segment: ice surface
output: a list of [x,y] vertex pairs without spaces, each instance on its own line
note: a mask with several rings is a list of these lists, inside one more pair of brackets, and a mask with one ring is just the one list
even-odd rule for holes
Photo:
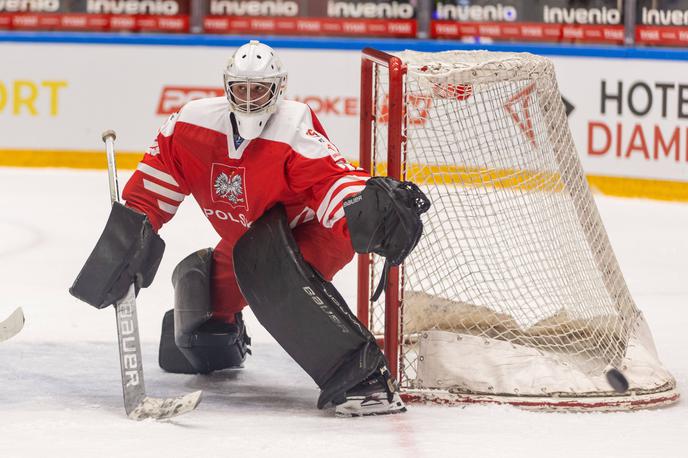
[[[688,401],[663,410],[605,414],[560,414],[523,412],[511,407],[475,406],[464,408],[410,406],[408,414],[360,419],[334,419],[332,410],[318,411],[315,407],[318,391],[315,385],[258,324],[249,312],[246,318],[255,349],[244,369],[205,376],[170,375],[157,367],[157,343],[162,314],[171,307],[172,294],[170,278],[174,265],[191,251],[216,244],[216,236],[190,197],[162,233],[168,248],[154,285],[139,295],[139,315],[148,393],[153,396],[170,396],[203,388],[204,400],[195,412],[164,422],[127,420],[121,400],[114,310],[96,310],[70,297],[67,290],[101,232],[108,213],[109,203],[106,172],[0,168],[0,316],[4,317],[22,305],[28,322],[21,334],[0,345],[0,457],[238,457],[274,456],[383,457],[509,457],[594,456],[617,457],[688,456]],[[633,296],[647,318],[663,362],[678,380],[680,390],[688,390],[688,205],[637,200],[597,197],[597,202]],[[353,263],[334,280],[350,304],[354,303],[355,269]]]

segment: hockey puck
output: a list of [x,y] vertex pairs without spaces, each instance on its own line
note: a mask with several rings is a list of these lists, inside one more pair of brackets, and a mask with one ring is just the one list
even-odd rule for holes
[[629,383],[627,379],[618,369],[614,368],[610,368],[606,373],[606,377],[608,382],[613,389],[618,393],[625,393],[629,387]]

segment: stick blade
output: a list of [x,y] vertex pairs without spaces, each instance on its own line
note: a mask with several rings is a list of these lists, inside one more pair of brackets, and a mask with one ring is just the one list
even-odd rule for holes
[[127,416],[131,419],[139,421],[150,418],[158,420],[165,419],[184,414],[193,410],[201,403],[202,391],[196,391],[191,393],[173,398],[155,398],[146,396],[132,409],[127,411]]
[[8,318],[0,323],[0,342],[8,339],[19,333],[23,327],[25,322],[25,319],[22,308],[17,308]]

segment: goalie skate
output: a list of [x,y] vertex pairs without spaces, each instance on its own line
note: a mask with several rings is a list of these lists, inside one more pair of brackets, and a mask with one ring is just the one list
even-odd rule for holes
[[388,371],[381,374],[374,374],[374,376],[364,381],[346,393],[346,396],[344,401],[336,405],[335,411],[335,415],[339,417],[352,417],[378,415],[401,413],[406,411],[405,406],[400,396],[396,384],[389,378]]

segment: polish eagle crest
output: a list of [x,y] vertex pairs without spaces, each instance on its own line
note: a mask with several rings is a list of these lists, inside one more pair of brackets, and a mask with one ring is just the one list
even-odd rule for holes
[[221,198],[225,198],[234,204],[244,203],[242,183],[242,178],[240,174],[237,174],[229,176],[223,172],[216,177],[214,184],[215,193]]

